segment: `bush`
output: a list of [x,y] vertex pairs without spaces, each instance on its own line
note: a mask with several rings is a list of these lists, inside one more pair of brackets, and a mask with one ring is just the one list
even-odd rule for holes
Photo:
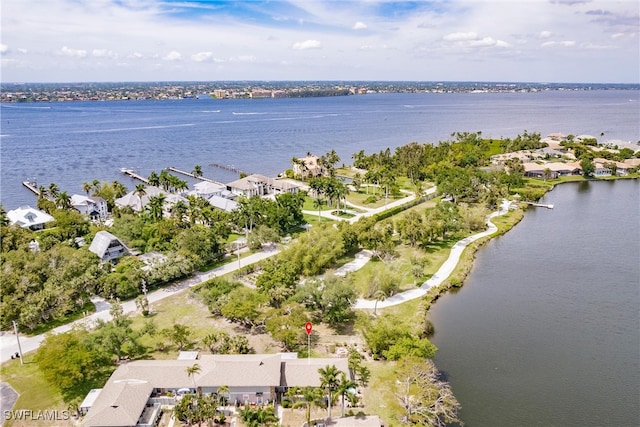
[[363,202],[365,204],[370,204],[375,203],[378,201],[378,197],[374,195],[370,195],[370,196],[366,198]]

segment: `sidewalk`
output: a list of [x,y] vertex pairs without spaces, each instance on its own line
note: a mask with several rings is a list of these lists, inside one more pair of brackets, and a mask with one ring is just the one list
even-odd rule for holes
[[[507,213],[510,202],[505,200],[499,210],[491,214],[487,219],[488,229],[482,232],[468,237],[456,243],[451,249],[449,257],[432,277],[421,285],[420,288],[410,290],[399,293],[377,303],[377,308],[382,308],[394,306],[424,296],[429,289],[439,286],[453,273],[465,248],[473,242],[497,232],[497,227],[491,222],[491,218]],[[358,299],[354,305],[354,309],[374,309],[376,306],[376,300],[372,300]]]

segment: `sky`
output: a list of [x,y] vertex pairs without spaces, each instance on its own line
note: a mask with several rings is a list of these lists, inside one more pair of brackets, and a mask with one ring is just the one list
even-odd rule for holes
[[1,0],[0,79],[4,82],[71,82],[267,80],[474,81],[519,82],[640,83],[640,2],[636,0],[428,0],[420,1],[378,0],[275,0],[268,1],[181,0]]

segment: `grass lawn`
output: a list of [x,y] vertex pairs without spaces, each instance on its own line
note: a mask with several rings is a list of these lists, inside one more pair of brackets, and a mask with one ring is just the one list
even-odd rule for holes
[[371,370],[371,378],[367,387],[364,391],[364,412],[380,416],[384,421],[386,426],[400,426],[397,416],[402,410],[391,388],[396,384],[396,377],[394,372],[395,366],[395,362],[372,361],[365,364]]
[[[49,411],[58,410],[58,415],[62,416],[62,411],[67,410],[67,406],[64,402],[60,393],[55,390],[45,379],[38,368],[37,364],[33,360],[33,354],[29,354],[24,356],[25,364],[21,365],[18,359],[9,361],[3,364],[0,369],[0,375],[3,381],[9,383],[12,387],[19,395],[18,399],[14,405],[13,410],[25,410],[29,409],[34,411],[45,410]],[[18,421],[8,420],[3,423],[4,427],[13,426],[50,426],[52,421],[34,421],[28,420]],[[63,421],[56,421],[56,425],[67,426],[73,426],[73,420]]]

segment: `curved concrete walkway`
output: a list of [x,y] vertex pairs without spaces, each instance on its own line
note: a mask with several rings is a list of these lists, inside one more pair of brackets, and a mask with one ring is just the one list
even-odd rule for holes
[[465,248],[471,243],[494,233],[499,229],[491,222],[492,218],[507,213],[510,202],[505,200],[502,204],[500,210],[494,212],[488,216],[487,221],[488,229],[480,233],[468,237],[456,243],[452,248],[448,258],[433,276],[418,288],[402,292],[380,301],[373,300],[358,299],[354,305],[354,309],[369,309],[391,307],[424,296],[429,289],[439,286],[453,273]]

